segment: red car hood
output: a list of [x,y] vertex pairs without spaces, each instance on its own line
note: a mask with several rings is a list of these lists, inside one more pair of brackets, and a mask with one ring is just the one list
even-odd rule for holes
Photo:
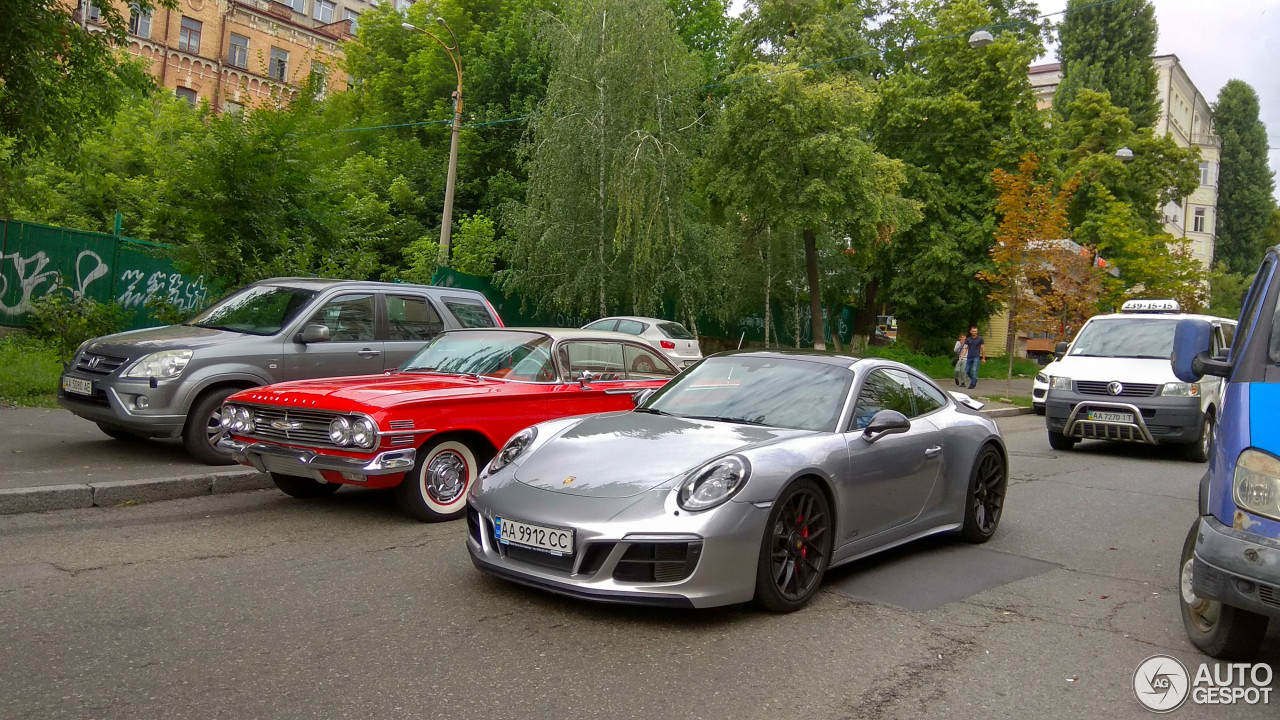
[[526,386],[521,383],[510,383],[466,376],[396,373],[391,375],[330,378],[287,382],[248,390],[236,395],[236,399],[241,401],[304,406],[312,405],[340,411],[360,406],[366,408],[385,408],[394,404],[409,403],[431,399],[520,393]]

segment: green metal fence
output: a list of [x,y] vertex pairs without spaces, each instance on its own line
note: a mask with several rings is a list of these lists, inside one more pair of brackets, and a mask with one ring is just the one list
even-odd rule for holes
[[54,292],[66,292],[76,297],[87,297],[102,303],[116,302],[130,311],[129,329],[154,325],[147,302],[158,297],[181,310],[194,311],[203,307],[209,299],[203,276],[189,277],[177,271],[170,259],[171,246],[100,233],[66,229],[9,220],[0,220],[0,325],[24,327],[29,325],[33,301]]

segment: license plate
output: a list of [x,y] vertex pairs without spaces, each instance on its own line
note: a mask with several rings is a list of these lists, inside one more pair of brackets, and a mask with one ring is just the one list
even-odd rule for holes
[[501,544],[510,544],[537,549],[556,555],[572,555],[574,551],[574,531],[527,523],[496,517],[494,521],[494,536]]
[[65,392],[87,395],[93,395],[93,381],[64,376],[62,379],[62,387]]
[[1093,421],[1123,423],[1133,423],[1134,419],[1132,413],[1118,412],[1094,411],[1088,411],[1088,420]]

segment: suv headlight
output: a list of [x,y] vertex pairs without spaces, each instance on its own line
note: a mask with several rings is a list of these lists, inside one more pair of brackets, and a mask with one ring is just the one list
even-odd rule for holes
[[504,446],[494,457],[483,472],[484,476],[490,475],[509,465],[529,448],[537,437],[537,427],[528,427],[512,436]]
[[1245,449],[1237,459],[1233,480],[1233,498],[1237,507],[1246,512],[1280,521],[1280,459],[1256,449]]
[[750,474],[750,465],[746,458],[736,455],[729,455],[704,466],[690,475],[680,488],[677,500],[681,508],[690,511],[700,511],[716,507],[727,501],[744,486]]
[[1072,389],[1072,382],[1071,378],[1060,376],[1052,376],[1049,378],[1050,388],[1053,389],[1071,391]]
[[1200,392],[1198,383],[1192,383],[1172,382],[1164,384],[1161,395],[1171,397],[1198,397]]
[[169,350],[153,353],[144,357],[133,364],[125,373],[123,377],[132,378],[174,378],[181,374],[191,359],[194,351],[189,350]]

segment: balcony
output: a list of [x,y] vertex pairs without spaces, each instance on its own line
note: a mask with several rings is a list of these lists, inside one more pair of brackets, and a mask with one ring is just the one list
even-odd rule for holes
[[1195,145],[1221,149],[1221,139],[1215,135],[1203,133],[1195,133],[1190,137],[1190,142]]

